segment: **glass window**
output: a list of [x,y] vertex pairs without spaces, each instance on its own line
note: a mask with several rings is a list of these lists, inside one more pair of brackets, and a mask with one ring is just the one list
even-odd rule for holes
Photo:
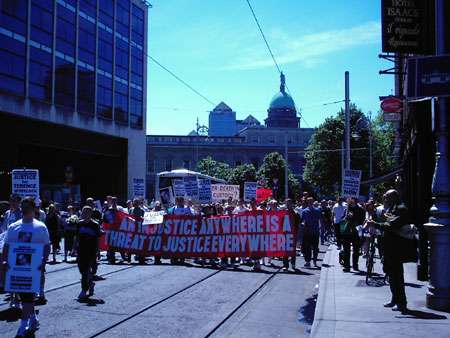
[[141,129],[143,125],[143,105],[141,100],[137,100],[132,98],[130,101],[130,123],[131,127],[137,128]]
[[27,5],[27,0],[0,0],[0,22],[1,26],[6,28],[14,32],[25,36],[26,34]]
[[82,113],[86,113],[90,115],[94,115],[95,101],[95,72],[84,68],[79,66],[78,71],[78,103],[77,110]]
[[74,104],[75,98],[74,94],[75,90],[75,65],[59,58],[55,58],[55,104],[72,108],[74,108]]
[[115,120],[120,123],[128,123],[128,96],[120,93],[119,94],[116,90],[115,97]]
[[52,61],[51,54],[45,52],[37,48],[31,47],[30,50],[29,77],[29,97],[39,100],[50,102],[52,94]]
[[79,0],[80,10],[91,16],[95,18],[96,16],[96,0]]
[[25,45],[21,42],[9,37],[0,34],[0,90],[17,95],[24,96],[25,94]]
[[114,2],[111,0],[99,0],[99,9],[100,11],[109,15],[112,17],[114,12]]

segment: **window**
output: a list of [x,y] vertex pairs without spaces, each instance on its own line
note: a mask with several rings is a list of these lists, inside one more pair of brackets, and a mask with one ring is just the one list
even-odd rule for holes
[[49,7],[45,7],[45,2],[41,2],[34,0],[31,5],[31,27],[30,29],[31,39],[38,42],[49,46],[53,46],[53,3]]
[[152,173],[155,172],[155,160],[151,159],[147,160],[147,171],[148,173]]
[[2,0],[0,3],[0,24],[1,26],[21,35],[25,36],[26,34],[27,7],[27,0]]
[[55,60],[55,104],[72,108],[74,108],[74,104],[75,96],[74,98],[75,86],[75,68],[74,64],[62,59],[57,57]]
[[58,4],[56,28],[56,33],[57,37],[56,42],[56,48],[61,52],[68,55],[73,56],[75,55],[75,39],[76,35],[75,28],[75,14],[59,4]]
[[171,171],[172,169],[172,159],[166,159],[165,162],[165,170],[167,171]]
[[97,1],[95,0],[80,0],[79,2],[80,10],[91,16],[95,18],[96,16],[96,5]]
[[268,142],[273,144],[274,142],[275,144],[275,137],[273,135],[269,135],[271,136],[268,136]]
[[24,96],[25,94],[25,44],[10,37],[0,34],[0,90],[17,95]]
[[77,110],[82,113],[86,113],[90,115],[94,115],[95,103],[94,105],[95,97],[94,99],[95,91],[95,72],[79,66],[78,69],[78,101]]
[[119,33],[127,38],[128,38],[129,34],[130,18],[130,4],[129,0],[118,0],[117,2],[116,15],[116,29]]
[[[128,124],[128,96],[120,93],[119,94],[116,90],[115,97],[115,120],[120,123],[127,124]],[[117,86],[117,81],[116,84]]]
[[50,102],[52,94],[51,90],[52,80],[52,56],[48,53],[34,47],[30,47],[29,79],[29,96],[35,99]]

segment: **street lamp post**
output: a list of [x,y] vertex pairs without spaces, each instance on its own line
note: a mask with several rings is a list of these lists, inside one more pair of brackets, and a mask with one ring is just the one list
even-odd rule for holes
[[[366,130],[368,131],[369,143],[369,175],[371,179],[373,176],[373,142],[372,127],[372,123],[371,112],[369,112],[369,116],[368,118],[364,117],[362,117],[357,121],[356,125],[356,129],[357,131],[362,130]],[[370,182],[369,189],[369,198],[372,198],[373,196],[372,184]],[[360,136],[357,132],[352,135],[355,139],[361,138],[360,137]]]

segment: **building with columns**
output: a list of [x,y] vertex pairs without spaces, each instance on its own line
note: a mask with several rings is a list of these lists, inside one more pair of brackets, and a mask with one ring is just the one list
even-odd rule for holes
[[[314,128],[301,128],[297,110],[293,99],[285,90],[285,79],[282,73],[281,78],[280,89],[271,100],[267,111],[268,115],[263,125],[251,115],[242,120],[235,120],[235,112],[223,102],[210,112],[208,135],[199,135],[195,131],[186,136],[178,135],[147,135],[147,185],[148,197],[152,197],[157,172],[182,168],[196,170],[197,162],[208,156],[218,161],[227,163],[232,167],[247,163],[253,164],[257,169],[262,163],[264,158],[268,153],[277,152],[283,155],[287,144],[289,154],[288,159],[289,167],[297,178],[301,179],[303,173],[304,161],[303,151],[308,146],[310,139],[314,132]],[[234,116],[234,121],[229,116]]]

